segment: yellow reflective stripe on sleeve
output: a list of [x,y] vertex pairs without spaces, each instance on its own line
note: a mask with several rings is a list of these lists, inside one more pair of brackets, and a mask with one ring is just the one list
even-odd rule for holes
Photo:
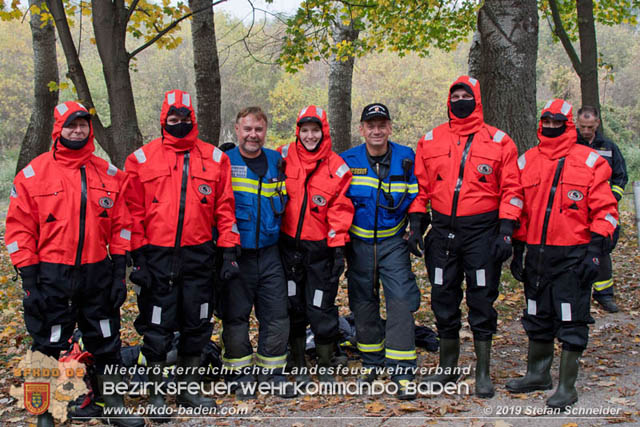
[[282,367],[286,366],[286,354],[281,356],[270,357],[264,356],[257,354],[257,358],[256,365],[267,368]]
[[612,191],[620,195],[621,196],[623,195],[624,191],[622,187],[616,185],[612,185],[611,187]]
[[[234,178],[232,180],[232,187],[233,191],[246,192],[252,194],[258,194],[259,181],[245,178]],[[286,188],[283,182],[270,183],[262,182],[261,195],[267,197],[272,197],[278,194],[278,189],[284,196],[286,193]]]
[[[390,229],[379,229],[377,233],[377,237],[390,237],[394,235],[401,229],[407,225],[404,218],[398,225]],[[349,231],[355,235],[364,238],[374,238],[374,231],[365,229],[352,224]]]
[[357,345],[358,350],[362,352],[373,352],[382,351],[384,348],[384,340],[379,343],[373,344],[366,344],[358,342]]
[[594,282],[593,287],[596,291],[601,291],[610,287],[613,286],[613,280],[611,279],[610,279],[602,281]]
[[413,360],[417,358],[417,355],[415,349],[413,350],[404,351],[398,350],[394,350],[387,348],[385,351],[385,357],[390,359],[399,360]]

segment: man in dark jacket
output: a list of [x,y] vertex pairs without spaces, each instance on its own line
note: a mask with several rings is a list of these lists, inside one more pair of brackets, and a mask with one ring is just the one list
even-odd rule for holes
[[[585,145],[595,150],[607,161],[612,171],[609,181],[613,194],[617,201],[621,200],[628,178],[625,161],[617,145],[603,135],[600,126],[599,114],[596,108],[591,106],[583,106],[578,112],[577,124],[578,130],[578,143]],[[618,308],[614,300],[614,291],[612,275],[612,263],[610,253],[602,257],[602,263],[599,275],[593,286],[594,287],[593,298],[608,312],[617,312]],[[613,244],[611,250],[615,247],[619,236],[620,227],[618,225],[613,236]]]

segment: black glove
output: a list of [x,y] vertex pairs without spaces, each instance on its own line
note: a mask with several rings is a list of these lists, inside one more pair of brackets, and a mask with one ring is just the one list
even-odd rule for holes
[[25,306],[25,310],[32,314],[39,319],[43,319],[47,309],[44,299],[44,297],[40,291],[38,286],[39,264],[29,265],[19,269],[19,273],[22,279],[22,284],[25,294],[23,298],[23,305]]
[[110,301],[114,310],[116,312],[125,301],[127,296],[126,279],[126,255],[112,255],[111,258],[113,263],[112,278],[112,286],[110,292]]
[[337,283],[344,270],[345,266],[344,253],[344,247],[334,247],[334,256],[330,279],[330,283]]
[[513,250],[513,257],[510,265],[510,269],[513,276],[516,280],[520,282],[524,282],[524,267],[523,265],[524,259],[525,243],[516,239],[512,240]]
[[601,235],[591,232],[591,241],[588,246],[586,254],[584,258],[577,268],[577,272],[584,286],[589,286],[595,281],[599,274],[600,270],[600,257],[607,252],[608,246],[608,239]]
[[500,222],[498,234],[494,242],[491,253],[492,257],[502,263],[510,257],[512,253],[512,243],[511,239],[516,222],[513,220],[501,219]]
[[408,242],[410,252],[417,257],[423,256],[421,250],[424,250],[424,239],[423,237],[426,230],[431,222],[431,216],[427,213],[409,213],[410,228]]
[[141,287],[142,288],[146,288],[151,286],[152,282],[151,277],[149,272],[145,255],[144,256],[145,246],[131,252],[131,256],[133,260],[134,265],[129,277],[132,283]]
[[220,274],[220,278],[225,281],[230,280],[238,276],[240,271],[237,261],[238,256],[240,251],[240,246],[237,246],[229,248],[223,248],[223,260],[221,269]]

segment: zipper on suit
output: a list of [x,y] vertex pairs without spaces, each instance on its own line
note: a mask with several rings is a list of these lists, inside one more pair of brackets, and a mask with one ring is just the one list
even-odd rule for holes
[[379,296],[379,278],[378,269],[377,246],[377,239],[379,206],[379,199],[382,182],[380,178],[379,163],[376,163],[376,174],[378,178],[378,186],[376,196],[376,203],[374,220],[373,249],[374,266],[373,271],[373,280],[374,294]]
[[80,217],[79,228],[79,233],[78,244],[76,254],[75,266],[78,267],[81,265],[81,261],[85,237],[86,219],[87,193],[87,189],[86,170],[84,165],[80,167],[81,181]]
[[178,254],[180,247],[184,223],[185,208],[189,169],[189,159],[190,155],[187,150],[184,154],[182,179],[181,183],[181,187],[178,220],[174,248],[174,254],[170,276],[169,284],[173,286],[173,280],[177,270]]
[[255,245],[257,251],[259,248],[260,226],[261,224],[261,194],[263,179],[263,177],[259,177],[259,180],[257,194],[257,221],[256,228]]
[[470,134],[467,140],[462,154],[459,169],[459,173],[454,190],[453,196],[449,230],[448,237],[447,235],[448,240],[446,254],[449,255],[450,247],[455,236],[456,217],[460,191],[462,186],[465,168],[466,163],[473,139],[475,134]]
[[[543,257],[546,243],[548,226],[553,206],[556,191],[557,191],[558,182],[563,169],[565,159],[564,157],[559,159],[550,191],[544,218],[539,251],[538,266],[537,272],[539,273],[542,269]],[[538,275],[536,285],[538,288],[540,281],[540,275]]]
[[305,180],[304,187],[304,195],[298,219],[298,224],[296,232],[295,241],[296,249],[299,250],[300,248],[300,239],[305,216],[306,209],[308,202],[308,184],[312,176],[318,169],[323,159],[318,160],[314,169],[307,176]]

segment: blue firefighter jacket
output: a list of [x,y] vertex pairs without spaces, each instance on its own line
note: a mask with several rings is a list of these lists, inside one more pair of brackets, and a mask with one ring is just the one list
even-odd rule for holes
[[234,193],[237,224],[240,234],[242,248],[253,249],[262,248],[276,244],[279,237],[281,218],[286,202],[286,190],[283,172],[279,170],[282,160],[281,154],[274,150],[262,148],[266,155],[268,163],[267,173],[261,178],[252,171],[245,163],[237,147],[226,153],[230,159],[231,163],[232,186]]
[[347,195],[353,202],[355,209],[353,223],[349,231],[352,237],[369,242],[380,241],[404,232],[406,227],[407,211],[410,205],[418,193],[418,185],[414,170],[415,153],[411,148],[389,141],[389,147],[391,151],[390,168],[389,173],[381,180],[371,166],[367,155],[366,144],[362,144],[340,154],[351,170],[353,177]]

